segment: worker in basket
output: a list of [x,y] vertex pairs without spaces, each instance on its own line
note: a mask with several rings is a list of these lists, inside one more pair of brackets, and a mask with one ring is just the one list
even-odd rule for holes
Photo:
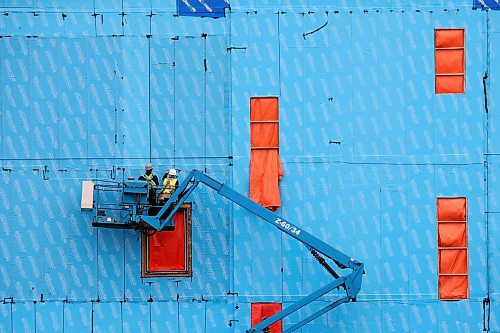
[[157,209],[155,206],[157,205],[156,196],[156,187],[159,186],[159,181],[157,176],[153,172],[153,166],[150,162],[145,165],[145,173],[137,178],[140,180],[147,180],[149,188],[148,199],[148,204],[151,206],[148,210],[148,215],[155,215]]
[[166,203],[173,193],[179,186],[179,183],[177,177],[177,173],[176,169],[173,168],[167,171],[166,171],[162,178],[163,184],[163,188],[161,193],[159,197],[160,204],[163,205]]

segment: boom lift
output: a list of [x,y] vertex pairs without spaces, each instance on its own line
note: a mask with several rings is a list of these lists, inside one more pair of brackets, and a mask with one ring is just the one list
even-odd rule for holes
[[[128,220],[118,219],[107,216],[103,207],[94,207],[95,216],[93,225],[97,227],[130,228],[159,231],[175,227],[173,217],[199,183],[203,183],[224,197],[246,209],[295,239],[304,244],[314,257],[326,270],[334,278],[331,282],[246,331],[248,333],[254,333],[265,332],[269,326],[334,290],[342,288],[345,292],[341,297],[317,312],[302,320],[283,332],[292,332],[338,306],[349,301],[355,301],[360,290],[364,265],[334,248],[278,215],[212,178],[201,171],[192,170],[172,195],[168,201],[154,217],[143,213],[147,204],[145,200],[149,191],[146,182],[136,181],[126,181],[121,184],[122,192],[122,210],[128,212]],[[340,269],[349,269],[350,273],[340,276],[323,257],[331,259]]]

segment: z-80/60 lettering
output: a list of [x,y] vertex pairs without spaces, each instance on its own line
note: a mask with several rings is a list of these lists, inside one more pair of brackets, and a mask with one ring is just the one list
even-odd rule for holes
[[283,228],[297,235],[299,235],[301,231],[301,230],[292,225],[286,221],[282,220],[281,218],[277,218],[274,222]]

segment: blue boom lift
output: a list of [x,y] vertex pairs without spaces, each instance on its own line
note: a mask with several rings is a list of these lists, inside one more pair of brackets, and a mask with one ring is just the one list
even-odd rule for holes
[[[144,230],[162,230],[174,228],[173,216],[180,208],[199,183],[203,183],[224,197],[253,213],[295,239],[304,244],[314,257],[333,277],[332,281],[316,291],[298,301],[246,331],[248,333],[266,332],[269,326],[325,295],[334,290],[342,288],[346,293],[339,294],[339,298],[327,306],[285,330],[284,332],[292,332],[338,306],[349,301],[355,301],[361,286],[364,265],[339,251],[276,214],[239,193],[210,177],[201,171],[192,170],[157,214],[153,216],[147,216],[147,196],[150,189],[145,181],[126,181],[119,183],[108,184],[97,183],[94,190],[101,191],[109,191],[113,189],[121,191],[122,199],[118,209],[119,215],[114,217],[106,213],[109,207],[99,205],[97,200],[94,209],[95,214],[93,226],[97,227],[120,228],[132,228]],[[323,257],[329,258],[338,268],[350,270],[348,274],[340,276]]]

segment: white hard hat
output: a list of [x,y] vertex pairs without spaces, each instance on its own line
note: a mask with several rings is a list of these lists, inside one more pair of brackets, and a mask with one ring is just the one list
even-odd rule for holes
[[153,165],[151,163],[147,163],[145,166],[145,170],[148,171],[153,169]]
[[169,176],[176,176],[176,169],[170,169],[169,172]]

